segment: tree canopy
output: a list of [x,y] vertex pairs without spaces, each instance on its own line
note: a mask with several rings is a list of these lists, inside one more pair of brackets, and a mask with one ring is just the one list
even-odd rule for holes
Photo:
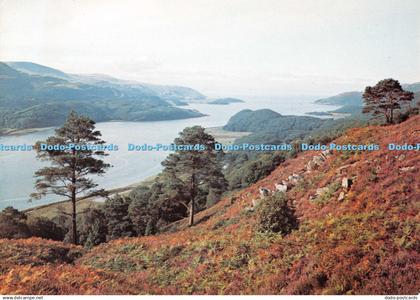
[[378,82],[375,86],[371,87],[370,86],[366,87],[363,96],[365,105],[363,109],[363,113],[371,113],[375,117],[380,116],[384,116],[388,125],[394,123],[394,114],[395,110],[400,110],[404,104],[411,102],[414,97],[413,92],[405,91],[397,80],[391,79],[385,79]]

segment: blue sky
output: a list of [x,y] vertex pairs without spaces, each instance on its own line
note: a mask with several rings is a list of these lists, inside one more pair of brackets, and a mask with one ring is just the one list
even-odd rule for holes
[[11,0],[0,0],[0,61],[32,61],[75,73],[103,73],[123,78],[155,83],[186,85],[193,87],[209,95],[277,95],[302,94],[327,95],[349,90],[360,89],[383,78],[392,77],[404,82],[420,81],[420,1],[362,0],[205,0],[114,0],[103,1],[95,0],[41,0],[33,1]]

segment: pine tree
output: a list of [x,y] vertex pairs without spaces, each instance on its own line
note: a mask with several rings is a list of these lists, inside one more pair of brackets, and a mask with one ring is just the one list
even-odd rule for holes
[[373,87],[367,86],[363,95],[365,105],[362,112],[367,113],[371,113],[375,116],[381,115],[385,116],[386,122],[388,124],[392,124],[394,121],[394,111],[401,109],[403,104],[411,102],[414,96],[412,92],[405,91],[397,80],[391,79],[385,79],[380,81]]
[[114,197],[106,200],[103,209],[107,222],[107,232],[108,230],[107,241],[122,237],[130,237],[136,235],[133,224],[130,218],[128,209],[130,204],[131,199],[129,198],[118,195]]
[[[102,160],[95,157],[104,157],[105,155],[100,146],[105,143],[101,138],[101,133],[95,130],[95,122],[84,116],[79,116],[76,112],[71,111],[63,127],[59,128],[55,130],[55,135],[50,137],[44,142],[37,142],[35,148],[37,152],[37,158],[41,160],[50,162],[51,166],[42,168],[35,173],[36,180],[35,187],[37,192],[31,194],[31,199],[39,199],[48,194],[53,194],[65,197],[71,200],[72,206],[71,218],[72,220],[72,242],[76,244],[78,240],[76,223],[77,215],[76,204],[79,196],[107,195],[104,190],[93,190],[98,186],[88,175],[94,174],[99,175],[103,174],[110,165],[106,163]],[[66,146],[66,148],[45,150],[41,149],[41,144]],[[70,148],[70,144],[85,147],[85,149]]]
[[79,243],[83,245],[89,249],[93,247],[102,243],[106,242],[107,230],[107,219],[104,213],[101,209],[92,208],[87,211],[79,216],[78,226],[79,238]]
[[[194,225],[194,217],[197,210],[197,204],[204,205],[198,201],[206,202],[206,197],[210,197],[211,202],[215,202],[226,188],[227,184],[217,159],[217,154],[214,147],[215,141],[213,137],[205,132],[205,128],[198,126],[185,128],[175,140],[173,144],[191,146],[194,148],[188,150],[182,149],[176,149],[175,153],[169,155],[162,164],[164,168],[162,177],[166,178],[170,182],[176,182],[181,184],[183,188],[183,196],[171,197],[172,201],[176,199],[188,210],[189,226]],[[201,197],[205,195],[204,199]]]
[[138,187],[130,193],[130,198],[132,198],[131,202],[128,208],[129,217],[132,222],[137,235],[145,235],[148,223],[151,222],[152,214],[150,204],[152,193],[150,187],[145,186]]

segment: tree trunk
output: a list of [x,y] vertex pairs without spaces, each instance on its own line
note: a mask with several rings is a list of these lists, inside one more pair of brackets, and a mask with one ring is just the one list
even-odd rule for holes
[[194,201],[195,202],[193,198],[192,198],[190,202],[189,209],[189,226],[193,226],[194,224],[194,215],[195,205]]
[[72,236],[73,244],[77,244],[77,231],[76,216],[77,218],[76,211],[76,195],[75,190],[73,187],[72,196]]
[[76,158],[75,160],[76,155],[76,151],[74,149],[72,152],[74,160],[73,159],[72,186],[71,191],[72,211],[72,234],[73,244],[77,245],[77,227],[76,220],[77,216],[76,207]]
[[191,198],[189,206],[189,226],[193,226],[194,224],[195,205],[195,179],[194,172],[191,177]]

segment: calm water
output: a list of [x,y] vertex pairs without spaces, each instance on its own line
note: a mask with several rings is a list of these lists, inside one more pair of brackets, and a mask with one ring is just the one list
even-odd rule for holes
[[[251,109],[270,108],[282,114],[302,115],[306,112],[328,110],[334,107],[311,103],[317,98],[301,97],[297,99],[289,98],[264,98],[264,100],[249,100],[245,103],[232,104],[227,106],[221,105],[193,104],[188,107],[209,115],[205,117],[184,120],[149,122],[106,122],[97,124],[97,128],[102,132],[103,138],[108,144],[112,143],[119,145],[119,151],[112,152],[104,159],[113,166],[103,177],[93,177],[101,188],[113,188],[125,186],[138,182],[150,176],[157,174],[161,169],[161,161],[167,156],[169,152],[128,152],[127,143],[140,144],[147,143],[152,144],[159,143],[163,144],[172,142],[181,130],[188,126],[199,125],[206,127],[224,126],[230,117],[241,110],[247,108]],[[29,195],[33,190],[35,180],[33,176],[34,172],[44,164],[36,160],[34,151],[29,152],[0,152],[0,209],[10,205],[20,209],[28,208],[45,204],[60,200],[60,198],[50,195],[41,200],[28,202]],[[33,144],[39,140],[44,140],[54,133],[52,128],[24,135],[0,137],[0,144]]]

